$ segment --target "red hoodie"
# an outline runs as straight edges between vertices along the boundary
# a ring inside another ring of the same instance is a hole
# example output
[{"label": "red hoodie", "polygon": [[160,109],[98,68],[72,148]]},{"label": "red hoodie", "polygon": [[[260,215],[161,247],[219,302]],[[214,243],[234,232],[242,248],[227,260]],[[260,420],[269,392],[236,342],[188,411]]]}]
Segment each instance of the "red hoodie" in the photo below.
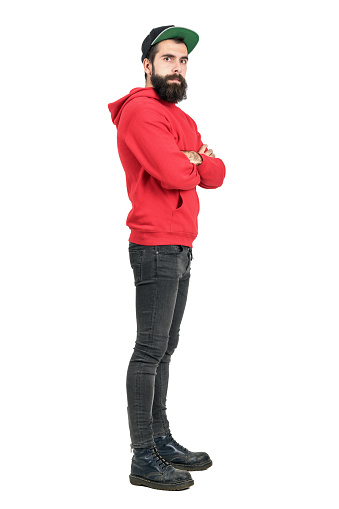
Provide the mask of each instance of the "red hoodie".
[{"label": "red hoodie", "polygon": [[120,158],[125,171],[128,195],[132,204],[132,209],[128,215],[126,224],[131,229],[130,242],[146,245],[160,245],[171,244],[191,246],[198,233],[197,217],[199,212],[199,201],[195,186],[211,189],[221,186],[225,176],[225,166],[220,159],[202,155],[203,162],[196,167],[181,150],[192,150],[197,152],[203,144],[195,122],[175,104],[161,100],[152,87],[132,89],[129,94],[108,106],[113,122],[117,127],[117,143]]}]

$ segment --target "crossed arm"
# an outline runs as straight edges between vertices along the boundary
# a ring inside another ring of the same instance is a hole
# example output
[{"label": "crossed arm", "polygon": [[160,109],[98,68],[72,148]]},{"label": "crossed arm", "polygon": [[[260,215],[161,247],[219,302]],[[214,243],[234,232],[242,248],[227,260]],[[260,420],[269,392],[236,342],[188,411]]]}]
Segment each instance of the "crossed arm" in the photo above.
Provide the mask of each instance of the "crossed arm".
[{"label": "crossed arm", "polygon": [[[222,185],[226,172],[225,166],[221,160],[217,159],[212,149],[208,149],[207,145],[203,144],[197,152],[193,151],[181,151],[189,160],[192,163],[197,167],[199,167],[198,171],[200,176],[200,181],[199,186],[208,189],[214,189]],[[200,165],[204,162],[206,163],[200,169]],[[207,161],[209,161],[207,167],[206,165]]]},{"label": "crossed arm", "polygon": [[207,145],[203,144],[199,134],[196,146],[202,145],[198,152],[190,150],[180,150],[170,128],[169,121],[160,111],[143,108],[133,114],[126,130],[122,131],[124,140],[127,146],[141,165],[151,176],[157,179],[164,188],[169,189],[189,190],[199,186],[208,189],[213,189],[221,186],[225,176],[225,166],[221,159],[216,158],[212,150],[207,148]]}]

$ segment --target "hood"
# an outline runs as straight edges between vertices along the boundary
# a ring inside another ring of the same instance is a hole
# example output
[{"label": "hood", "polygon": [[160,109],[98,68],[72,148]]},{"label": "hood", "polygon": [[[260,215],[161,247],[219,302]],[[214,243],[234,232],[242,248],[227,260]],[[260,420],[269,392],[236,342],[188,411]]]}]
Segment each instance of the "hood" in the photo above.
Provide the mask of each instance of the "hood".
[{"label": "hood", "polygon": [[127,95],[116,101],[112,103],[108,104],[108,108],[111,114],[113,124],[117,126],[119,122],[121,114],[125,105],[135,98],[148,97],[162,101],[152,87],[143,87],[145,88],[138,87],[140,88],[135,88],[130,91]]}]

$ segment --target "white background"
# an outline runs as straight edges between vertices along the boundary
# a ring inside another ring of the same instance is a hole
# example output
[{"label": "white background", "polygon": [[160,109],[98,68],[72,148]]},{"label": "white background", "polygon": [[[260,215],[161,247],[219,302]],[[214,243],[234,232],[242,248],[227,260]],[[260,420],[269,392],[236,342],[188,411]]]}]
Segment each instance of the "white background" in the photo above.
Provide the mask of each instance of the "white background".
[{"label": "white background", "polygon": [[[334,1],[252,1],[159,3],[67,0],[55,2],[10,2],[10,10],[1,12],[1,267],[1,422],[1,508],[76,508],[149,507],[178,508],[213,505],[233,509],[338,508],[338,381],[338,22]],[[129,485],[131,452],[126,410],[125,375],[135,338],[134,288],[127,250],[128,231],[125,222],[129,208],[124,175],[116,150],[116,133],[106,105],[144,83],[140,49],[142,40],[153,27],[170,24],[192,28],[200,34],[200,43],[189,58],[188,99],[181,107],[196,120],[204,141],[226,162],[227,174],[224,186],[217,190],[201,190],[200,234],[195,242],[190,293],[179,347],[172,361],[168,408],[174,437],[192,450],[208,450],[215,464],[208,471],[192,473],[196,485],[182,493],[167,493]]]}]

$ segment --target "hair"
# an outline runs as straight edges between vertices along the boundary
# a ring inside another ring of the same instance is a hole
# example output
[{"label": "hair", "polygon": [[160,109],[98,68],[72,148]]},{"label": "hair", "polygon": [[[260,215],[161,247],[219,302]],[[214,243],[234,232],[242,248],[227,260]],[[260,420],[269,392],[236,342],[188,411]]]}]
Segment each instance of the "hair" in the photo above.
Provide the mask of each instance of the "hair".
[{"label": "hair", "polygon": [[[158,47],[159,43],[154,44],[156,45],[151,46],[151,47],[145,58],[147,58],[150,62],[153,68],[153,66],[155,57],[159,49]],[[181,43],[185,43],[184,38],[182,37],[179,37],[171,39],[172,40],[178,44]],[[145,72],[145,80],[147,80],[147,75]]]}]

